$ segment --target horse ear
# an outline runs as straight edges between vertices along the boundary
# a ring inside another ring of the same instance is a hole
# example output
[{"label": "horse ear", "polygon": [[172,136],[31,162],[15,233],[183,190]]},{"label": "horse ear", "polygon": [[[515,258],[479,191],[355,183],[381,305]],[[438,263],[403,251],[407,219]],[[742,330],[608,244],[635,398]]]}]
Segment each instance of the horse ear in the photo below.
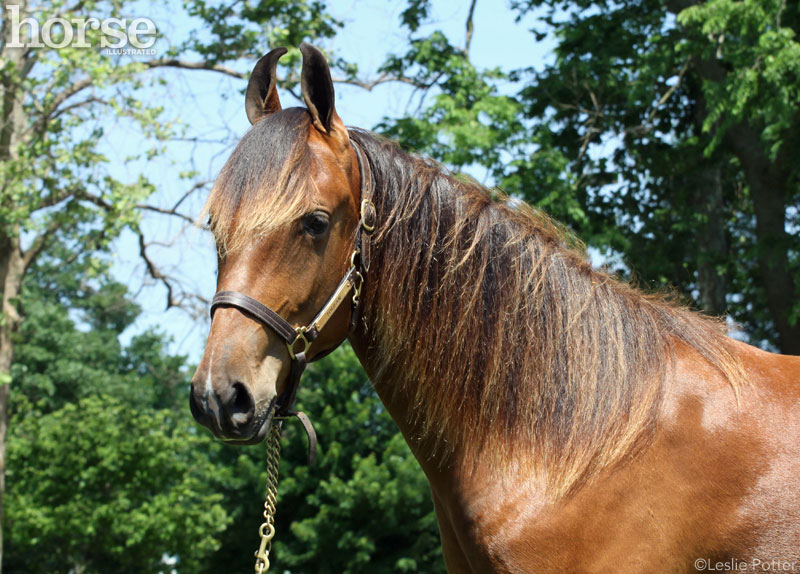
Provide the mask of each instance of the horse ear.
[{"label": "horse ear", "polygon": [[302,43],[299,47],[303,58],[301,77],[301,85],[303,97],[307,107],[312,117],[312,122],[317,129],[328,134],[339,131],[347,139],[346,130],[334,107],[334,90],[329,67],[323,54],[316,48],[306,43]]},{"label": "horse ear", "polygon": [[278,61],[288,50],[282,47],[271,51],[260,59],[256,64],[251,74],[246,92],[245,101],[246,114],[251,124],[255,123],[266,116],[282,110],[276,86],[276,69]]}]

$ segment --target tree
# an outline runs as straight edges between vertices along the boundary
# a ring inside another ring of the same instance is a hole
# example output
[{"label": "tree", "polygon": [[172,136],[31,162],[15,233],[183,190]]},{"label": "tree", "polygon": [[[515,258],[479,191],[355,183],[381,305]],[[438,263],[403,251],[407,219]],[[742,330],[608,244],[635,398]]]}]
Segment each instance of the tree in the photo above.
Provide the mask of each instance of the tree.
[{"label": "tree", "polygon": [[[16,8],[23,16],[27,16],[27,3],[4,2],[0,71],[0,200],[0,285],[2,289],[2,321],[0,325],[0,497],[4,491],[5,461],[5,439],[7,431],[10,372],[14,355],[14,334],[24,322],[24,313],[20,307],[21,290],[25,277],[41,254],[52,245],[80,245],[85,252],[102,251],[125,226],[135,229],[138,220],[135,209],[154,189],[144,177],[130,184],[120,181],[110,171],[102,172],[107,160],[98,148],[104,129],[96,120],[102,108],[138,123],[146,135],[156,140],[163,137],[164,125],[157,121],[158,108],[139,104],[135,98],[110,93],[108,86],[127,86],[133,90],[143,67],[137,64],[111,65],[98,50],[67,48],[56,50],[28,47],[14,47],[11,16]],[[60,4],[52,4],[42,16],[79,16]],[[80,3],[87,12],[107,10],[94,3]],[[99,45],[97,30],[89,33],[93,45]],[[0,503],[0,521],[3,515],[3,507]]]},{"label": "tree", "polygon": [[[547,9],[546,25],[560,38],[556,62],[539,74],[529,73],[530,86],[521,93],[532,117],[547,117],[535,129],[553,133],[552,146],[571,160],[570,169],[586,182],[577,190],[587,210],[602,227],[620,226],[625,240],[610,246],[624,252],[630,265],[646,279],[673,283],[713,314],[728,311],[747,328],[756,342],[766,337],[787,353],[800,354],[800,326],[796,322],[797,242],[787,231],[789,208],[798,203],[797,169],[791,163],[800,117],[800,80],[796,71],[798,12],[781,2],[733,2],[714,0],[705,3],[645,1],[616,3],[594,2],[518,2],[521,13],[537,7]],[[611,142],[617,142],[613,155],[588,153]],[[622,174],[615,189],[609,188],[609,171]],[[769,317],[759,314],[758,309],[769,309]]]},{"label": "tree", "polygon": [[[142,213],[166,214],[191,226],[193,218],[179,210],[186,194],[169,209],[146,203],[157,187],[144,172],[127,179],[103,151],[109,145],[110,121],[140,131],[139,147],[127,158],[131,163],[160,155],[176,134],[175,118],[165,117],[163,107],[150,96],[155,87],[168,81],[158,70],[175,69],[245,78],[247,74],[222,64],[246,57],[249,65],[270,41],[298,43],[300,39],[315,39],[332,35],[338,26],[319,3],[302,0],[267,1],[230,8],[212,7],[201,1],[186,3],[187,11],[204,25],[205,43],[196,35],[173,46],[164,41],[157,44],[160,54],[152,58],[110,53],[102,45],[103,29],[84,27],[86,48],[69,41],[65,26],[48,26],[57,50],[28,36],[35,30],[39,36],[48,19],[124,18],[131,5],[122,1],[56,2],[34,5],[25,0],[6,0],[3,5],[0,45],[0,295],[2,306],[0,325],[0,521],[2,525],[8,404],[16,333],[27,319],[20,300],[23,282],[41,254],[65,245],[70,257],[104,253],[125,228],[138,236],[141,257],[151,278],[164,286],[168,307],[190,304],[198,298],[182,289],[181,283],[163,271],[149,255],[150,244],[141,227]],[[204,182],[194,180],[194,173],[187,172],[187,194],[204,188]],[[18,27],[13,17],[36,19],[39,25]],[[0,536],[0,564],[2,560],[2,540]]]},{"label": "tree", "polygon": [[215,479],[218,467],[213,453],[221,448],[206,433],[198,433],[183,406],[190,375],[184,358],[166,354],[164,337],[154,332],[142,333],[123,348],[118,337],[139,313],[123,286],[109,279],[105,267],[84,254],[65,267],[53,265],[67,254],[44,255],[30,270],[23,287],[21,302],[27,316],[16,336],[17,355],[12,369],[11,422],[8,444],[8,481],[6,570],[12,572],[36,571],[97,573],[104,572],[159,573],[168,567],[179,572],[196,572],[219,544],[217,537],[231,522]]},{"label": "tree", "polygon": [[632,273],[652,287],[672,286],[709,313],[729,314],[743,326],[751,341],[778,347],[786,353],[800,353],[798,242],[794,216],[800,200],[797,165],[792,160],[797,144],[800,104],[798,69],[798,8],[781,1],[679,0],[592,1],[519,0],[511,4],[521,18],[536,9],[539,23],[533,34],[556,39],[555,61],[541,69],[477,71],[470,63],[469,42],[473,32],[470,9],[465,48],[456,48],[440,31],[421,36],[418,31],[432,4],[427,1],[410,1],[404,14],[411,36],[407,54],[389,59],[388,67],[409,74],[435,96],[419,116],[386,121],[381,129],[416,149],[428,152],[457,170],[481,166],[501,188],[544,208],[612,261],[621,260],[620,273]]},{"label": "tree", "polygon": [[177,423],[171,411],[137,410],[111,396],[90,396],[53,412],[13,418],[8,448],[9,469],[6,523],[8,528],[6,570],[10,572],[46,571],[68,573],[130,572],[158,574],[168,566],[178,572],[196,573],[209,553],[218,547],[217,534],[227,526],[229,518],[221,505],[222,495],[214,491],[213,465],[204,454],[210,440],[189,428],[184,419]]}]

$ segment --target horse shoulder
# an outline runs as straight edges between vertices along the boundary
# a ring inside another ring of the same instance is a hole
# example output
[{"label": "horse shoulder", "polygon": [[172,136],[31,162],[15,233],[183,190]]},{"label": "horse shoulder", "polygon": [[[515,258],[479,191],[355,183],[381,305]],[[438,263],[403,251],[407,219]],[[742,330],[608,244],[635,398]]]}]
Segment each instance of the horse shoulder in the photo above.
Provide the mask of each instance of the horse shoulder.
[{"label": "horse shoulder", "polygon": [[750,469],[755,480],[738,513],[751,525],[754,535],[751,547],[754,558],[765,562],[769,559],[783,560],[793,564],[795,570],[800,570],[800,459],[800,357],[768,353],[744,344],[737,344],[737,350],[747,373],[747,382],[743,385],[739,407],[736,412],[739,428],[744,429],[757,438],[759,449],[751,452]]},{"label": "horse shoulder", "polygon": [[773,558],[797,560],[800,568],[798,520],[800,488],[796,479],[800,470],[800,436],[797,413],[800,359],[767,354],[742,344],[736,344],[748,377],[736,394],[729,381],[691,350],[679,347],[667,376],[666,393],[653,436],[647,445],[618,464],[599,473],[565,497],[549,498],[541,480],[516,469],[498,481],[489,471],[463,473],[456,486],[437,502],[437,512],[450,556],[448,567],[453,573],[482,572],[511,573],[538,572],[693,572],[695,560],[729,556],[742,560]]}]

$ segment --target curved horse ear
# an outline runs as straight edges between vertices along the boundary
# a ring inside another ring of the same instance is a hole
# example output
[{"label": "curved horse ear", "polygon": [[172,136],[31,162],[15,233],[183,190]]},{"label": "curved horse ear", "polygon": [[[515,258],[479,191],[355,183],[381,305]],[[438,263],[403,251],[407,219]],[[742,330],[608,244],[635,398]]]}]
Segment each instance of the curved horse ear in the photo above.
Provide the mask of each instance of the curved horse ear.
[{"label": "curved horse ear", "polygon": [[282,110],[276,86],[276,69],[278,61],[288,50],[282,47],[271,51],[260,59],[256,64],[250,76],[246,92],[245,101],[246,114],[250,123],[254,124],[264,117]]},{"label": "curved horse ear", "polygon": [[312,122],[317,129],[328,134],[339,132],[347,139],[346,130],[334,107],[334,90],[329,67],[323,54],[316,48],[306,43],[302,43],[299,47],[303,58],[301,78],[301,87],[304,100],[312,117]]}]

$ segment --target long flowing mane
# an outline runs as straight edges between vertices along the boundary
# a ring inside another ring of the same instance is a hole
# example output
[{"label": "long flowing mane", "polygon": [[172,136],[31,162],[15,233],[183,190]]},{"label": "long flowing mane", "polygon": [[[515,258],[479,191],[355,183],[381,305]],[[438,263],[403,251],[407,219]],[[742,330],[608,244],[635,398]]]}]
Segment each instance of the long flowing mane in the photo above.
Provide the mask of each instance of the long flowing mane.
[{"label": "long flowing mane", "polygon": [[[647,295],[605,273],[593,269],[579,244],[547,216],[471,181],[456,178],[435,162],[403,152],[398,146],[365,131],[353,130],[350,137],[365,150],[375,181],[375,199],[380,225],[375,238],[375,262],[368,279],[366,321],[381,369],[396,388],[413,396],[412,411],[423,429],[421,439],[433,440],[442,455],[480,442],[477,448],[500,457],[523,453],[540,468],[553,490],[565,492],[626,454],[649,437],[664,390],[664,375],[677,343],[687,345],[725,375],[736,392],[742,370],[730,349],[723,322],[692,312],[663,295]],[[380,373],[375,382],[379,386],[385,377]]]}]

